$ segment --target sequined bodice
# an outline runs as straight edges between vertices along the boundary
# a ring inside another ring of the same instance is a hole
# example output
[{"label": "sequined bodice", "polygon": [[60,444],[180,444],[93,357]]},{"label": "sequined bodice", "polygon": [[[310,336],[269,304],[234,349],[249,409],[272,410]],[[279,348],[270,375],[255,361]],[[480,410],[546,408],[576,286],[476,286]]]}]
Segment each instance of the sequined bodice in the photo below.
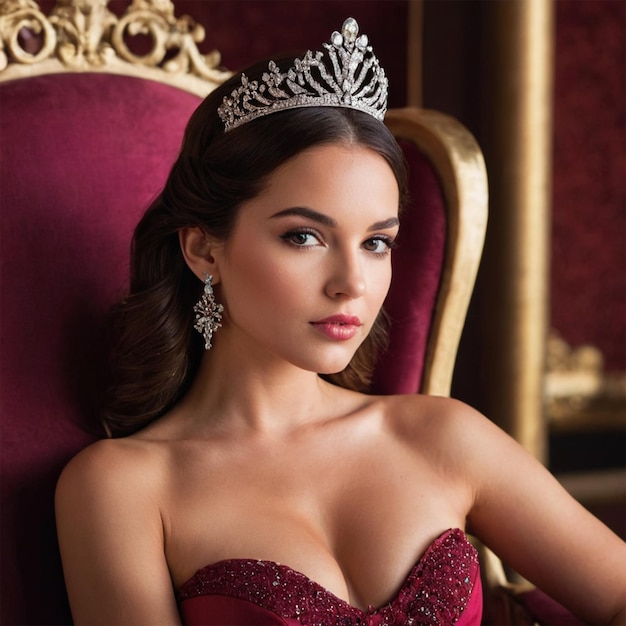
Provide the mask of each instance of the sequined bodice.
[{"label": "sequined bodice", "polygon": [[417,625],[464,626],[479,626],[482,608],[479,569],[476,552],[461,530],[452,528],[434,541],[411,571],[394,597],[379,609],[371,607],[364,611],[350,605],[301,573],[275,562],[239,559],[221,561],[201,569],[179,589],[179,606],[184,623],[189,626],[204,624],[226,626],[260,624],[342,626]]}]

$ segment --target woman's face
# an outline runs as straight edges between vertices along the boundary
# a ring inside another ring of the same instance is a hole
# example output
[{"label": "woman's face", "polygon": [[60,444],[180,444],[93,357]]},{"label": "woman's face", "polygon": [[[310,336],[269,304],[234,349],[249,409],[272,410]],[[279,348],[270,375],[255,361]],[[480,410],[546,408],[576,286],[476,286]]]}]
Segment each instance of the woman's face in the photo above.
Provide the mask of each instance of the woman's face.
[{"label": "woman's face", "polygon": [[397,183],[391,168],[379,154],[365,147],[331,144],[310,149],[291,159],[273,173],[264,192],[241,207],[234,230],[226,245],[216,251],[220,284],[218,294],[225,307],[224,327],[220,332],[220,340],[233,339],[248,355],[259,354],[265,359],[280,359],[307,370],[322,373],[333,373],[344,369],[371,329],[389,288],[391,277],[391,249],[397,235],[399,194]]}]

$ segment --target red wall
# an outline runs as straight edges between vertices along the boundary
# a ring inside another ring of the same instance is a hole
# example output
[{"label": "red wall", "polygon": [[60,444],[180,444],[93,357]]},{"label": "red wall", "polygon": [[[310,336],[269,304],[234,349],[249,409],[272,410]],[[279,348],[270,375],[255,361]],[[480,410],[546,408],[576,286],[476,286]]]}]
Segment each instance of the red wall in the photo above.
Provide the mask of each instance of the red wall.
[{"label": "red wall", "polygon": [[553,214],[551,289],[552,301],[551,310],[552,324],[572,346],[588,342],[600,348],[605,356],[607,370],[626,370],[626,130],[625,126],[626,96],[626,2],[613,0],[556,0],[556,59],[555,76]]},{"label": "red wall", "polygon": [[208,40],[201,48],[204,52],[216,47],[221,52],[223,64],[230,69],[237,70],[263,58],[288,53],[300,54],[307,49],[317,49],[329,39],[332,31],[339,30],[347,17],[354,17],[360,24],[361,32],[367,34],[390,79],[390,100],[392,106],[403,106],[406,99],[406,61],[408,0],[349,1],[343,0],[232,0],[225,1],[177,0],[177,14],[187,13],[205,26]]}]

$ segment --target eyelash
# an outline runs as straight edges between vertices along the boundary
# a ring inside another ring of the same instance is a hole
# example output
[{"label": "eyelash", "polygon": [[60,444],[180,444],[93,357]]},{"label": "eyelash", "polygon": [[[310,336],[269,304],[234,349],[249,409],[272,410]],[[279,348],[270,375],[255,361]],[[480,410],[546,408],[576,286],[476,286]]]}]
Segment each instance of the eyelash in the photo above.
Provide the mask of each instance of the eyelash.
[{"label": "eyelash", "polygon": [[[314,230],[303,228],[288,231],[279,237],[289,245],[296,248],[308,248],[313,246],[298,244],[293,241],[294,238],[300,235],[308,235],[316,238],[321,243],[321,236]],[[397,248],[397,240],[388,236],[382,235],[377,235],[366,240],[364,244],[371,242],[382,242],[386,245],[386,249],[382,252],[378,252],[370,250],[368,251],[372,254],[378,257],[386,257],[393,249]]]},{"label": "eyelash", "polygon": [[376,252],[370,251],[375,255],[380,257],[384,257],[388,255],[393,250],[397,248],[397,240],[388,236],[378,235],[367,240],[364,243],[375,241],[379,241],[383,242],[386,246],[385,251],[381,252]]},{"label": "eyelash", "polygon": [[297,229],[291,230],[282,235],[281,234],[281,239],[285,241],[287,244],[292,246],[296,248],[302,248],[313,247],[310,246],[298,244],[293,241],[294,238],[300,235],[309,235],[315,237],[318,241],[322,241],[319,235],[316,231],[310,229],[304,228]]}]

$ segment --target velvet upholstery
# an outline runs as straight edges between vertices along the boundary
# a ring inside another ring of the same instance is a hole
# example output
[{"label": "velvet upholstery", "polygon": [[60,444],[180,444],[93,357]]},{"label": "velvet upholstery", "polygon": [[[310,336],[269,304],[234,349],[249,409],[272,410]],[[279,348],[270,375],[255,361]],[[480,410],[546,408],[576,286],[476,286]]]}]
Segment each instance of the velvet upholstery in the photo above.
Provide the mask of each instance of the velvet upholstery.
[{"label": "velvet upholstery", "polygon": [[53,489],[63,464],[94,437],[82,428],[94,416],[100,372],[104,359],[103,323],[105,310],[123,289],[126,280],[131,232],[144,208],[160,188],[178,150],[184,125],[200,98],[155,82],[103,74],[67,74],[14,81],[0,85],[2,158],[1,199],[1,315],[2,539],[2,624],[58,624],[70,622],[56,543],[53,510]]},{"label": "velvet upholstery", "polygon": [[401,217],[401,226],[397,249],[392,254],[393,277],[391,287],[384,306],[391,323],[388,349],[382,354],[373,379],[372,392],[385,394],[398,393],[415,393],[420,390],[425,356],[431,322],[441,275],[445,247],[446,219],[444,198],[437,175],[429,161],[424,158],[415,145],[404,140],[401,143],[409,168],[409,202]]}]

